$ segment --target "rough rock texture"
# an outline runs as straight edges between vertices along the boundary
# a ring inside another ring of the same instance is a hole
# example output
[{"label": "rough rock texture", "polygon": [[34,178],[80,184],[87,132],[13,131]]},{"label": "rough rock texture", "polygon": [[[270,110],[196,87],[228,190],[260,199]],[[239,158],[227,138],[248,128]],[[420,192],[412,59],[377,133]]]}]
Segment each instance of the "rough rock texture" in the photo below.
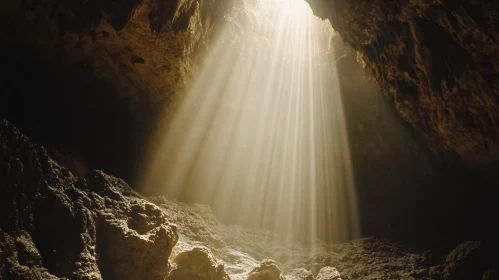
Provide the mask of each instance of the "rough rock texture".
[{"label": "rough rock texture", "polygon": [[142,279],[146,276],[150,279],[163,279],[168,271],[168,259],[173,247],[178,239],[176,228],[169,223],[165,213],[156,206],[142,199],[122,180],[105,174],[99,171],[92,171],[82,178],[76,178],[64,167],[60,166],[48,157],[44,148],[33,144],[9,123],[3,120],[0,124],[0,203],[1,207],[0,242],[0,278],[13,279],[54,279],[58,278],[79,279]]},{"label": "rough rock texture", "polygon": [[440,266],[436,267],[432,270],[432,275],[444,279],[493,279],[498,279],[499,275],[497,274],[499,263],[490,261],[490,248],[485,247],[480,241],[469,241],[459,245],[447,256],[444,264]]},{"label": "rough rock texture", "polygon": [[284,280],[284,276],[281,276],[281,271],[275,262],[276,261],[270,260],[264,260],[256,267],[252,270],[249,274],[248,280]]},{"label": "rough rock texture", "polygon": [[29,44],[40,49],[47,59],[60,59],[69,64],[85,63],[92,69],[94,74],[112,81],[122,95],[134,99],[152,100],[156,102],[162,102],[173,94],[181,90],[193,69],[194,56],[199,48],[205,47],[211,34],[209,30],[214,26],[228,2],[219,3],[215,0],[193,1],[125,0],[119,3],[107,1],[66,1],[62,3],[55,1],[13,1],[2,9],[1,35],[9,45]]},{"label": "rough rock texture", "polygon": [[498,279],[499,257],[495,248],[478,241],[470,241],[460,245],[446,257],[433,257],[431,252],[419,253],[409,252],[390,242],[373,238],[357,239],[347,243],[331,245],[318,240],[306,244],[290,236],[280,236],[271,232],[220,224],[207,205],[188,205],[160,197],[142,198],[120,179],[107,175],[100,171],[90,171],[83,177],[75,177],[64,167],[51,160],[43,147],[33,144],[7,121],[1,121],[0,126],[0,279],[165,279],[233,279],[307,279],[459,279]]},{"label": "rough rock texture", "polygon": [[[345,58],[340,52],[336,57],[345,105],[362,217],[366,232],[405,241],[423,240],[424,246],[455,246],[456,242],[480,237],[476,233],[482,231],[496,239],[495,223],[480,220],[497,221],[497,180],[489,182],[478,181],[467,173],[428,177],[431,165],[421,148],[410,138],[414,135],[459,155],[470,164],[494,162],[496,145],[495,106],[496,40],[486,39],[496,36],[493,12],[497,10],[495,2],[409,1],[327,1],[328,6],[318,6],[320,2],[310,0],[316,13],[328,18],[348,43],[359,51],[359,59],[393,100],[394,104],[385,104],[375,96],[375,90],[362,88],[365,79],[355,67],[355,53],[350,50]],[[227,7],[217,0],[193,1],[58,1],[6,1],[0,10],[0,70],[0,116],[6,115],[25,131],[45,142],[82,153],[88,166],[102,168],[129,181],[141,166],[139,158],[144,152],[143,146],[154,130],[155,118],[173,95],[183,90],[196,66]],[[17,268],[28,273],[52,273],[50,258],[62,259],[57,250],[35,246],[42,238],[25,229],[25,233],[2,237],[13,259],[31,265]],[[275,258],[281,268],[285,257],[259,253],[249,247],[257,262],[242,262],[237,273],[233,267],[231,274],[246,273],[266,257]],[[110,222],[100,227],[128,245],[127,227],[116,229],[120,223]],[[210,249],[215,251],[237,241],[214,234],[206,237]],[[59,155],[57,159],[69,166],[73,174],[85,175],[87,164]],[[387,108],[392,105],[417,132],[408,136]],[[111,247],[101,252],[113,263],[128,252]],[[13,255],[16,247],[37,249],[40,258],[34,253]],[[469,186],[483,186],[490,184],[495,191],[471,192]],[[124,262],[111,271],[100,274],[128,273]],[[37,230],[40,234],[50,236],[57,226],[49,226],[47,230]],[[32,201],[30,193],[21,189],[18,195]],[[139,259],[145,267],[155,260]],[[50,219],[38,218],[38,226]],[[498,270],[490,269],[487,275],[496,275]],[[296,263],[285,270],[304,266]],[[62,153],[49,149],[51,156]],[[342,266],[331,264],[345,274]],[[65,234],[57,234],[57,238],[66,239]],[[437,57],[431,64],[427,57]],[[50,265],[40,265],[39,258]],[[225,262],[235,264],[231,259],[225,258]],[[19,241],[17,236],[30,236]],[[254,239],[262,239],[261,235],[255,234]],[[448,66],[441,68],[443,60]]]},{"label": "rough rock texture", "polygon": [[[497,4],[485,1],[370,1],[365,0],[333,1],[307,0],[317,15],[328,19],[343,39],[332,41],[336,55],[356,182],[364,234],[381,236],[407,244],[412,243],[446,251],[462,240],[487,238],[494,240],[499,233],[490,222],[498,219],[499,205],[496,199],[499,195],[496,150],[498,145],[497,128],[490,120],[488,108],[495,105],[484,104],[483,100],[497,101],[497,88],[487,88],[480,76],[494,82],[494,70],[484,72],[482,68],[497,64],[497,54],[490,52],[490,61],[468,60],[452,53],[462,45],[466,51],[479,57],[481,53],[497,48],[497,42],[473,47],[487,32],[495,28],[490,17],[496,10]],[[426,49],[435,56],[431,78],[456,90],[451,93],[443,87],[438,86],[429,91],[426,80],[421,74],[421,62],[415,58],[416,48]],[[409,28],[412,23],[423,24],[425,29],[421,34],[426,40],[416,41]],[[465,13],[485,20],[473,30]],[[456,23],[453,31],[440,23],[446,18]],[[381,86],[382,99],[372,84],[365,81],[366,77]],[[355,62],[356,58],[366,68],[364,77]],[[444,62],[450,66],[442,70],[437,66]],[[472,8],[490,4],[488,10]]]},{"label": "rough rock texture", "polygon": [[308,0],[315,14],[323,18],[328,18],[333,26],[350,46],[359,52],[359,60],[363,63],[370,74],[393,100],[399,115],[413,127],[425,141],[458,155],[461,160],[469,164],[488,164],[497,160],[499,155],[498,127],[499,107],[498,99],[499,89],[499,81],[497,77],[499,69],[498,21],[499,5],[496,1],[455,1],[437,0],[433,1],[415,0],[393,1],[369,0],[336,1]]},{"label": "rough rock texture", "polygon": [[[139,0],[113,1],[57,1],[53,0],[33,1],[15,0],[0,4],[0,37],[4,43],[0,45],[0,117],[5,116],[31,137],[44,144],[53,144],[56,148],[47,148],[51,157],[63,163],[76,175],[84,175],[88,167],[102,169],[133,184],[137,174],[144,169],[143,155],[156,149],[147,149],[146,144],[158,130],[157,119],[166,105],[172,110],[176,104],[170,104],[173,95],[180,96],[198,66],[198,61],[213,42],[224,15],[234,1],[216,0],[190,1]],[[359,199],[361,218],[366,234],[394,238],[401,242],[433,242],[432,248],[448,240],[449,231],[463,234],[449,243],[479,237],[472,234],[485,227],[475,225],[477,214],[488,213],[490,221],[497,217],[497,178],[491,180],[494,190],[477,194],[466,191],[470,186],[492,184],[479,182],[464,171],[432,177],[432,164],[425,151],[413,138],[443,138],[433,132],[430,125],[418,128],[422,133],[409,134],[390,109],[394,106],[377,95],[375,86],[368,83],[356,62],[356,52],[344,47],[341,39],[333,42],[332,47],[338,67]],[[373,24],[371,29],[360,29],[354,24],[334,25],[347,42],[358,50],[368,48],[363,54],[368,70],[376,66],[381,76],[393,72],[398,79],[403,76],[396,70],[411,66],[399,65],[388,72],[383,68],[396,58],[388,47],[408,41],[403,38],[397,39],[399,29],[395,19],[388,16],[386,28]],[[348,4],[342,9],[316,8],[316,12],[332,18],[332,12],[360,21],[372,18],[371,8],[382,7],[381,14],[390,15],[394,10],[384,8],[393,6],[420,9],[416,2],[358,1],[347,3],[370,3],[357,6]],[[385,32],[375,44],[357,46],[355,32]],[[463,128],[448,132],[455,138],[464,133],[472,138],[486,136],[485,127],[476,133]],[[419,97],[407,103],[407,91],[399,91],[403,94],[394,99],[395,104],[423,104]],[[378,63],[368,56],[370,45],[375,52],[391,53]],[[441,114],[443,104],[456,101],[459,97],[437,102],[435,114]],[[433,124],[435,117],[424,109],[420,120]],[[243,10],[250,24],[257,17]],[[437,226],[440,233],[425,229]],[[353,17],[357,11],[368,16]],[[485,110],[477,110],[479,116],[484,115]],[[340,8],[340,1],[331,1]],[[413,50],[410,45],[407,49],[410,55]],[[498,172],[487,172],[497,177]]]},{"label": "rough rock texture", "polygon": [[332,267],[323,267],[319,272],[317,276],[317,280],[341,280],[341,276],[337,269]]},{"label": "rough rock texture", "polygon": [[208,280],[228,280],[230,279],[224,270],[224,264],[217,262],[210,250],[204,247],[196,247],[189,250],[180,252],[174,257],[172,270],[166,280],[187,280],[191,279]]},{"label": "rough rock texture", "polygon": [[[247,279],[253,270],[260,271],[263,263],[269,263],[268,267],[276,268],[267,271],[277,271],[277,266],[285,279],[300,280],[320,279],[319,276],[346,279],[443,279],[449,272],[457,277],[448,279],[481,279],[482,275],[495,278],[483,278],[487,279],[498,279],[496,274],[499,258],[493,246],[475,241],[466,242],[460,245],[448,256],[441,257],[430,251],[420,253],[410,252],[388,241],[372,238],[357,239],[347,243],[331,245],[318,240],[309,245],[293,238],[281,236],[268,231],[242,228],[238,225],[226,225],[219,223],[213,215],[209,206],[196,204],[190,205],[168,200],[163,197],[152,197],[148,199],[158,205],[168,213],[171,219],[177,226],[180,238],[171,255],[200,246],[208,247],[215,257],[225,263],[225,270],[232,279]],[[475,271],[481,277],[472,278],[460,277],[460,267],[467,271]],[[479,257],[473,257],[477,254],[472,252],[480,252]],[[480,249],[476,248],[476,244],[480,244]],[[274,272],[274,276],[280,275]]]},{"label": "rough rock texture", "polygon": [[[32,1],[15,0],[0,4],[0,37],[2,41],[0,48],[0,84],[3,90],[0,94],[0,116],[11,120],[23,131],[39,138],[41,142],[82,154],[86,163],[93,168],[100,168],[131,181],[145,151],[144,146],[157,128],[158,115],[171,103],[173,95],[182,95],[211,40],[217,33],[217,28],[232,1],[209,0],[191,1],[148,0],[60,1],[54,0]],[[38,121],[32,121],[34,115]]]}]

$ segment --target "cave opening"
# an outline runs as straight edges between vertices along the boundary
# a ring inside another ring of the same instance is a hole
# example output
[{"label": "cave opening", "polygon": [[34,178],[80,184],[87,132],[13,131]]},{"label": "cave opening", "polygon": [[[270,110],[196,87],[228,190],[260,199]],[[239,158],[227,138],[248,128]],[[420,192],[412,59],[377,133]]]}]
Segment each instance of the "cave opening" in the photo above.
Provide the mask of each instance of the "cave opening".
[{"label": "cave opening", "polygon": [[243,10],[235,9],[228,15],[228,20],[202,63],[202,68],[168,123],[165,134],[158,136],[157,146],[150,145],[152,157],[140,189],[143,193],[158,194],[188,202],[209,204],[222,222],[269,229],[285,234],[300,236],[304,241],[318,238],[332,242],[344,242],[360,235],[356,197],[347,132],[335,61],[337,60],[330,44],[332,36],[337,36],[329,24],[316,17],[306,2],[301,0],[276,0],[272,1],[255,1]]}]

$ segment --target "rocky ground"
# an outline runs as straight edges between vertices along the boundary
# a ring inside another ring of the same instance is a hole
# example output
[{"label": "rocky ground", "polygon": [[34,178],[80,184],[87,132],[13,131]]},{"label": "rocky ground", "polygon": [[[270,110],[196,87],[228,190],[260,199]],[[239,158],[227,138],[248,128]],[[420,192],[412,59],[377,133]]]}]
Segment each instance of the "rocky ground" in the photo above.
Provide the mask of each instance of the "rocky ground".
[{"label": "rocky ground", "polygon": [[84,177],[75,177],[68,169],[49,158],[45,148],[32,143],[10,123],[3,120],[0,124],[0,222],[0,279],[253,279],[487,279],[498,279],[499,270],[488,246],[479,241],[469,241],[461,244],[446,257],[433,256],[431,252],[411,253],[388,241],[371,238],[357,239],[347,243],[331,245],[318,241],[306,245],[291,237],[279,236],[267,231],[246,229],[236,225],[227,226],[219,223],[207,205],[188,205],[160,197],[144,198],[122,180],[96,170],[88,172]]}]

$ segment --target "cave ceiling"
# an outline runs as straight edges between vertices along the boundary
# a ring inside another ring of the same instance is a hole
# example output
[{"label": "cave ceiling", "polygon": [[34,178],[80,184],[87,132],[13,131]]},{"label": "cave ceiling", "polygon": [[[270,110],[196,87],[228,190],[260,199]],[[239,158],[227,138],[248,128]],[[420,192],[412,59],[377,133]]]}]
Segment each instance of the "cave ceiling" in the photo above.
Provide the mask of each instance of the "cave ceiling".
[{"label": "cave ceiling", "polygon": [[[451,153],[453,159],[474,166],[488,165],[497,162],[499,154],[498,103],[499,39],[497,18],[498,4],[494,1],[466,1],[458,3],[451,1],[374,1],[370,0],[340,1],[307,0],[316,15],[329,21],[344,41],[351,60],[354,55],[366,69],[345,70],[340,74],[344,89],[357,83],[357,79],[365,79],[363,71],[376,83],[404,122],[408,124],[422,142],[437,155]],[[151,112],[159,112],[171,104],[174,95],[184,91],[228,10],[234,2],[214,0],[194,1],[128,0],[119,2],[111,1],[13,1],[3,5],[0,34],[4,42],[3,48],[9,50],[27,46],[36,53],[36,58],[47,65],[63,65],[85,69],[85,73],[103,80],[113,88],[117,99],[124,100],[134,119],[141,119],[140,123],[146,123],[155,118]],[[99,99],[99,94],[89,94],[89,103]]]},{"label": "cave ceiling", "polygon": [[456,154],[462,162],[472,165],[486,165],[497,160],[498,154],[498,123],[499,109],[498,104],[499,88],[498,69],[499,48],[498,17],[499,5],[497,1],[447,1],[443,0],[379,1],[374,0],[336,1],[307,0],[317,16],[328,19],[345,41],[357,51],[370,77],[374,79],[386,95],[392,99],[399,115],[429,143],[433,146]]}]

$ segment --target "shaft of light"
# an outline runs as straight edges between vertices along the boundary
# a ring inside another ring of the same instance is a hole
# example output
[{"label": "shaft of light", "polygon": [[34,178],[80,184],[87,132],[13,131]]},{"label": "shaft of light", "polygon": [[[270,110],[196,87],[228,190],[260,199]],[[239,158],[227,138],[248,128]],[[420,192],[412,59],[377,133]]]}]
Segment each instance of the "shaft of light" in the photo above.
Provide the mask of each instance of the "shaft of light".
[{"label": "shaft of light", "polygon": [[143,189],[147,192],[158,192],[184,201],[210,204],[218,218],[224,222],[264,228],[310,240],[317,237],[335,242],[346,240],[359,234],[355,192],[342,104],[337,75],[329,44],[332,31],[329,26],[313,15],[308,5],[302,0],[260,0],[241,9],[235,9],[230,16],[226,26],[205,60],[198,76],[169,123],[168,128],[153,156],[143,181]]}]

